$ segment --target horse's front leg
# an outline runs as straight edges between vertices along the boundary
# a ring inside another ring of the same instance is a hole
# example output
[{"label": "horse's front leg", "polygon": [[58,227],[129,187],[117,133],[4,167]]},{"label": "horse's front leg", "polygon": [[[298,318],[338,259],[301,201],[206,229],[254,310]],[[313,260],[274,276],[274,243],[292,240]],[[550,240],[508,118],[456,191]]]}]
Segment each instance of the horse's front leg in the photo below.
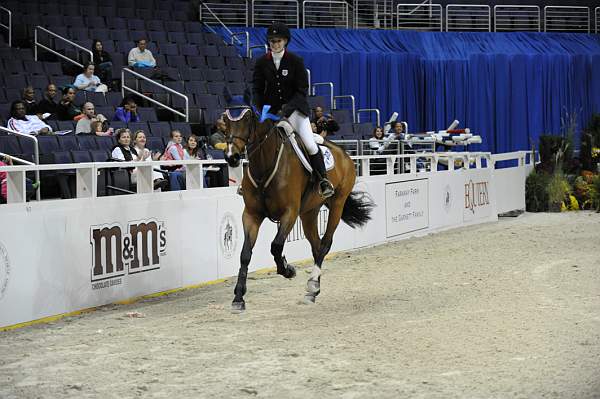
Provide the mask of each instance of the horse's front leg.
[{"label": "horse's front leg", "polygon": [[245,310],[245,302],[243,298],[246,292],[246,285],[248,268],[252,255],[252,250],[255,244],[260,226],[265,217],[252,214],[245,207],[242,218],[244,233],[244,242],[240,258],[240,267],[237,282],[234,291],[235,296],[232,305],[232,312],[239,313]]},{"label": "horse's front leg", "polygon": [[287,278],[291,278],[295,277],[296,273],[294,266],[288,263],[284,256],[282,255],[285,241],[289,233],[293,227],[298,217],[298,210],[289,208],[284,214],[280,220],[278,231],[274,239],[271,244],[271,253],[273,256],[277,266],[277,273]]}]

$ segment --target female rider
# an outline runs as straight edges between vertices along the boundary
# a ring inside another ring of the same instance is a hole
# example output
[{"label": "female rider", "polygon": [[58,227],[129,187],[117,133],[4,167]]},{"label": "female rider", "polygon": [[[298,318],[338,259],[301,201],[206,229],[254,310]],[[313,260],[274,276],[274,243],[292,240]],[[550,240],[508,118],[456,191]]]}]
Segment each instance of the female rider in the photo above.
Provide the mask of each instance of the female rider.
[{"label": "female rider", "polygon": [[327,178],[324,161],[318,146],[315,142],[309,119],[310,111],[307,99],[308,85],[308,75],[302,58],[286,49],[291,39],[290,31],[285,24],[276,22],[267,29],[267,38],[270,50],[267,54],[260,57],[256,62],[253,77],[253,96],[256,107],[260,112],[265,104],[272,106],[270,112],[274,114],[281,112],[301,138],[309,154],[310,162],[320,179],[319,187],[324,198],[330,197],[334,192],[334,188]]}]

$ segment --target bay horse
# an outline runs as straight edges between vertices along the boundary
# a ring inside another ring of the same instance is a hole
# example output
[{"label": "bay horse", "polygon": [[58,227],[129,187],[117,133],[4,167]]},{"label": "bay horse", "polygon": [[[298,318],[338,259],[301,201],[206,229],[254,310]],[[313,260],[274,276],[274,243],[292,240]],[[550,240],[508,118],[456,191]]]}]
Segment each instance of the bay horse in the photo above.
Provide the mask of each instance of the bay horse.
[{"label": "bay horse", "polygon": [[[242,107],[240,115],[234,118],[228,110],[223,117],[227,128],[227,146],[224,150],[226,160],[232,168],[240,165],[242,152],[247,151],[248,166],[245,170],[242,181],[242,193],[245,206],[242,218],[244,234],[244,241],[240,259],[240,267],[232,305],[232,313],[239,313],[245,310],[246,283],[249,264],[260,226],[266,217],[279,223],[277,234],[271,244],[271,252],[277,266],[277,273],[291,280],[296,274],[294,266],[288,263],[283,255],[284,242],[299,216],[307,239],[310,243],[314,263],[303,302],[314,303],[320,292],[320,278],[323,261],[330,250],[334,233],[341,219],[352,228],[362,226],[368,222],[373,205],[362,192],[352,192],[356,178],[355,164],[343,149],[327,140],[324,144],[331,152],[335,160],[335,167],[328,172],[328,177],[335,189],[335,194],[326,200],[321,197],[317,183],[303,166],[292,146],[288,135],[270,119],[260,122],[256,113],[249,107]],[[320,239],[318,231],[318,214],[323,204],[330,209],[325,234]]]}]

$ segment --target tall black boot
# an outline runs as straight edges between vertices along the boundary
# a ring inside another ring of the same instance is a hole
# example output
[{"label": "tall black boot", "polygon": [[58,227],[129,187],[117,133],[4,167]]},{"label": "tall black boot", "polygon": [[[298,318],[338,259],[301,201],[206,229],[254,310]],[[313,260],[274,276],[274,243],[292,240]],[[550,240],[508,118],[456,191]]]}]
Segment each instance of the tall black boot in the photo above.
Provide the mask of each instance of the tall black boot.
[{"label": "tall black boot", "polygon": [[323,158],[320,148],[317,153],[309,156],[311,165],[316,173],[319,179],[319,185],[322,197],[327,198],[331,197],[334,193],[334,188],[330,181],[327,179],[327,175]]}]

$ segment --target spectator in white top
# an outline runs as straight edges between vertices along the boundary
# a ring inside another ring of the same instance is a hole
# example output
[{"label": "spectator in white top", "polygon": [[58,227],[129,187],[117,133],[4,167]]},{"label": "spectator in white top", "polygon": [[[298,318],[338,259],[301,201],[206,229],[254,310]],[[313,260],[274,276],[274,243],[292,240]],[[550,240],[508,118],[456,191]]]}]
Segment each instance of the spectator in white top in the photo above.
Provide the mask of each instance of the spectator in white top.
[{"label": "spectator in white top", "polygon": [[52,134],[52,128],[41,120],[37,115],[26,115],[26,107],[24,101],[18,100],[11,103],[11,111],[10,113],[11,117],[8,122],[7,127],[12,130],[22,133],[34,135],[41,134]]},{"label": "spectator in white top", "polygon": [[84,64],[83,72],[77,76],[73,85],[78,89],[88,91],[95,92],[101,84],[100,78],[94,74],[95,70],[95,67],[93,63]]},{"label": "spectator in white top", "polygon": [[150,50],[146,49],[147,43],[146,39],[141,39],[137,41],[137,46],[131,49],[128,55],[128,65],[131,67],[148,68],[152,68],[156,67],[156,61],[153,56]]},{"label": "spectator in white top", "polygon": [[[153,154],[150,150],[146,148],[146,136],[144,130],[137,130],[134,135],[134,148],[138,155],[132,158],[136,161],[157,161],[161,158],[161,153],[157,152]],[[164,179],[163,174],[153,169],[152,175],[155,191],[159,188],[163,191],[166,191],[168,184],[167,180]],[[132,173],[132,182],[137,182],[137,167]]]},{"label": "spectator in white top", "polygon": [[91,124],[96,121],[104,122],[108,119],[101,114],[96,114],[94,104],[90,102],[86,102],[82,108],[83,114],[84,116],[77,122],[75,134],[89,133],[93,133],[92,129]]}]

